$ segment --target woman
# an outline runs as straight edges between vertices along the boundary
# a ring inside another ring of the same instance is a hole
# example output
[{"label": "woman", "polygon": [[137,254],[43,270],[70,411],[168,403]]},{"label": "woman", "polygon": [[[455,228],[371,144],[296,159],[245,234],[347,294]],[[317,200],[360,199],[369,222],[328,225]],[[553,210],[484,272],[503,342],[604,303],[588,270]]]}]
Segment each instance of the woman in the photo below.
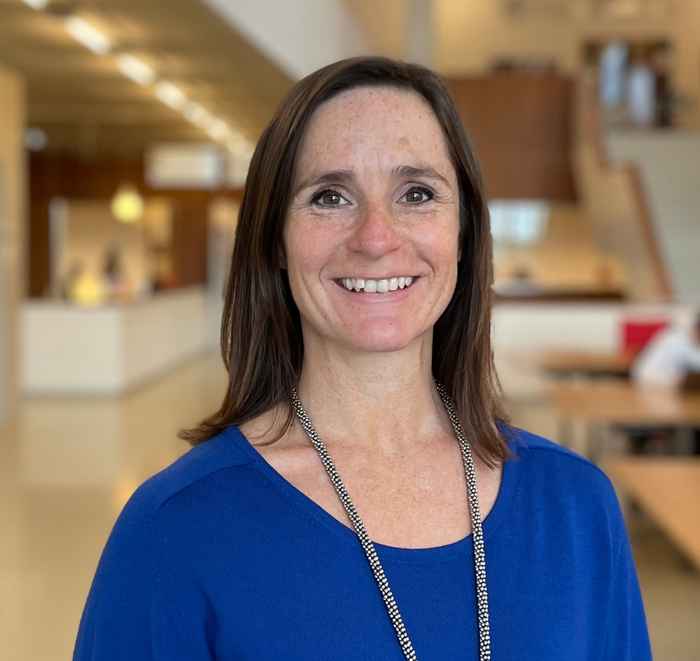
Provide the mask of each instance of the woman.
[{"label": "woman", "polygon": [[644,615],[627,536],[611,483],[595,466],[547,440],[509,426],[499,401],[489,339],[492,271],[489,223],[478,170],[451,99],[437,76],[424,68],[379,58],[356,58],[329,65],[296,84],[260,140],[251,163],[240,215],[225,303],[222,348],[231,383],[220,410],[184,436],[197,447],[140,487],[121,514],[103,554],[81,624],[75,659],[358,659],[631,659],[650,659]]}]

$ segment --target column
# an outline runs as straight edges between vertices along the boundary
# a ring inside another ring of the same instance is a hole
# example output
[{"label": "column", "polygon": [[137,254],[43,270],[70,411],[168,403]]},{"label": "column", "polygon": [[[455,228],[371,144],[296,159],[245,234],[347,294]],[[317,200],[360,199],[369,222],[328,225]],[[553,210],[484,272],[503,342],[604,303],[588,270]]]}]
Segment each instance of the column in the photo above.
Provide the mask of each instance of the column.
[{"label": "column", "polygon": [[433,0],[407,0],[405,7],[405,17],[406,23],[405,60],[431,68],[433,59]]},{"label": "column", "polygon": [[0,428],[9,423],[17,412],[20,387],[20,308],[25,286],[24,269],[26,173],[23,139],[26,112],[24,83],[20,76],[0,65],[0,164]]}]

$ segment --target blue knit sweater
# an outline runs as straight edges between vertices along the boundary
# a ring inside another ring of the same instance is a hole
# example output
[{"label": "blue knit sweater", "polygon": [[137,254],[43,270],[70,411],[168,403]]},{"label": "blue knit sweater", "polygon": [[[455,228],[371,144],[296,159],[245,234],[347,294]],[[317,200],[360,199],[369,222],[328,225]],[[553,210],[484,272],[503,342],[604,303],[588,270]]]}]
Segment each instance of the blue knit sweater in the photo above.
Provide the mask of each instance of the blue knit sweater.
[{"label": "blue knit sweater", "polygon": [[[403,657],[375,581],[354,532],[325,511],[280,475],[235,427],[194,448],[139,487],[120,514],[101,557],[80,624],[73,661],[331,661],[400,661]],[[644,612],[630,546],[615,492],[603,472],[586,460],[544,438],[509,427],[509,443],[516,457],[505,463],[498,499],[484,522],[493,661],[647,661],[651,656]],[[406,549],[375,544],[420,661],[472,660],[478,657],[471,536],[451,544],[426,549]]]}]

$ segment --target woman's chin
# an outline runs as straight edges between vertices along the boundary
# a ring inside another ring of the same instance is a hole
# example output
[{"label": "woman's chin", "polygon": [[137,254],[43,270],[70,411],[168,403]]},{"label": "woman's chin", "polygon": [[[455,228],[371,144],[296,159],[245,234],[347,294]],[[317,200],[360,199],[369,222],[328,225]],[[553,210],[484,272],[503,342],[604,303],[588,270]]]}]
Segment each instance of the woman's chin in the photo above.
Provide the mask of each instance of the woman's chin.
[{"label": "woman's chin", "polygon": [[394,330],[388,331],[379,331],[359,333],[346,339],[346,346],[354,349],[360,352],[396,352],[406,348],[418,339],[415,334],[400,333]]}]

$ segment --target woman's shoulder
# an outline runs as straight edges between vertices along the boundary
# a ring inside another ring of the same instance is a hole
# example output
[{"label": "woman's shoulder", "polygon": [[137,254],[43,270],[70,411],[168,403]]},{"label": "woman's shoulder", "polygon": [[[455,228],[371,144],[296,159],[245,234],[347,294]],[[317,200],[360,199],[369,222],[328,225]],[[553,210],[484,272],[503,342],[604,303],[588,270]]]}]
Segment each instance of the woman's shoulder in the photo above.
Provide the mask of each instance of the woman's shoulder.
[{"label": "woman's shoulder", "polygon": [[587,458],[559,443],[546,437],[521,428],[510,426],[503,431],[512,454],[511,462],[514,470],[520,473],[522,479],[519,482],[522,490],[542,496],[544,493],[560,495],[563,502],[583,501],[609,508],[617,509],[617,497],[611,481],[603,469]]},{"label": "woman's shoulder", "polygon": [[245,440],[237,426],[231,426],[207,440],[191,448],[179,457],[140,484],[133,493],[123,509],[122,517],[127,516],[133,519],[151,519],[167,504],[189,491],[198,489],[202,491],[206,490],[215,477],[223,471],[230,468],[244,467],[253,461],[253,457],[247,449]]},{"label": "woman's shoulder", "polygon": [[604,474],[600,468],[589,459],[569,448],[564,443],[529,430],[511,425],[504,425],[500,427],[503,436],[512,452],[516,461],[525,458],[542,462],[555,461],[574,468],[599,474]]},{"label": "woman's shoulder", "polygon": [[[201,642],[195,635],[206,630],[207,607],[194,583],[195,569],[207,555],[201,546],[214,537],[210,530],[221,521],[220,514],[225,514],[221,484],[231,485],[225,496],[230,497],[246,481],[231,474],[251,463],[237,428],[231,427],[191,449],[141,484],[132,495],[118,516],[100,557],[81,621],[74,655],[74,659],[153,659],[155,644],[168,646],[157,654],[158,658],[203,658],[199,646],[196,653],[187,651]],[[173,623],[182,618],[188,636],[173,639]]]}]

